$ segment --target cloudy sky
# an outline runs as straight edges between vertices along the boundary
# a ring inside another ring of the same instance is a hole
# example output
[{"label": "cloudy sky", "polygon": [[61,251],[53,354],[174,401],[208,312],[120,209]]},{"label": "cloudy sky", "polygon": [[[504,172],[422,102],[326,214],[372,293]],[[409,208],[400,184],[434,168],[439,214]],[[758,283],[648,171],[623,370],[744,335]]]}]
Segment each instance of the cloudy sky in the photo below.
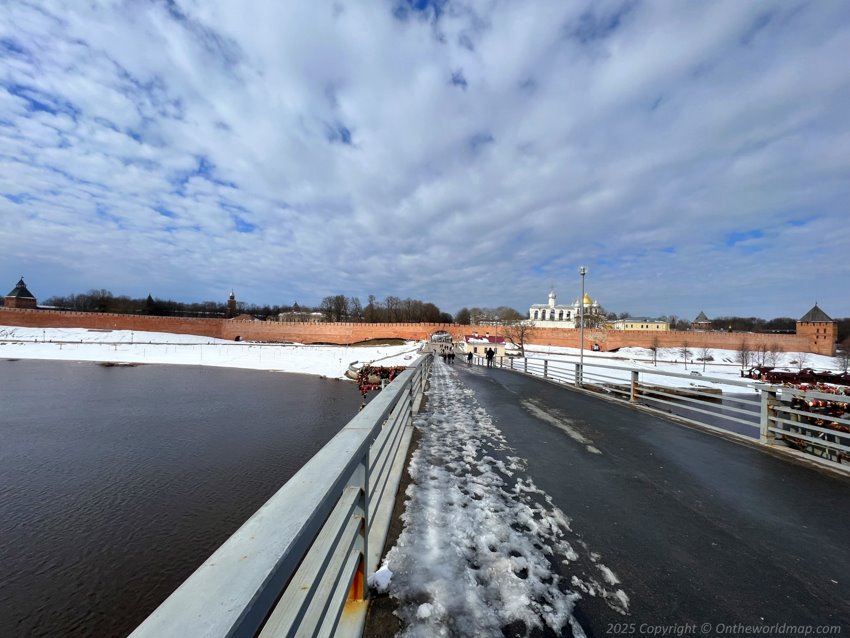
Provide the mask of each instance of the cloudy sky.
[{"label": "cloudy sky", "polygon": [[578,266],[588,265],[587,290],[609,310],[638,314],[800,316],[817,301],[832,317],[850,316],[850,5],[843,0],[748,2],[505,0],[369,0],[342,2],[272,0],[50,1],[0,0],[0,283],[10,289],[22,273],[38,298],[104,287],[117,294],[193,300],[224,299],[232,287],[246,303],[317,303],[328,294],[416,297],[453,312],[465,305],[526,307],[544,301],[552,285],[564,302],[579,294]]}]

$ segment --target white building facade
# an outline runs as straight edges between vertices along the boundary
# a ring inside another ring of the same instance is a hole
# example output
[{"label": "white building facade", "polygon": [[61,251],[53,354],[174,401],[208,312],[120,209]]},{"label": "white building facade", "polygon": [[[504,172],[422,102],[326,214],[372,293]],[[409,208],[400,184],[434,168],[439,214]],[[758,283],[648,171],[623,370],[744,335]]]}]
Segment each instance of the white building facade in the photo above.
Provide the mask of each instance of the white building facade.
[{"label": "white building facade", "polygon": [[584,306],[585,326],[588,325],[587,317],[602,315],[602,309],[598,302],[591,299],[588,294],[585,294],[583,300],[575,299],[572,304],[557,304],[554,290],[549,293],[548,304],[533,304],[529,310],[529,320],[535,327],[556,328],[566,328],[571,329],[579,327],[579,323],[582,305]]}]

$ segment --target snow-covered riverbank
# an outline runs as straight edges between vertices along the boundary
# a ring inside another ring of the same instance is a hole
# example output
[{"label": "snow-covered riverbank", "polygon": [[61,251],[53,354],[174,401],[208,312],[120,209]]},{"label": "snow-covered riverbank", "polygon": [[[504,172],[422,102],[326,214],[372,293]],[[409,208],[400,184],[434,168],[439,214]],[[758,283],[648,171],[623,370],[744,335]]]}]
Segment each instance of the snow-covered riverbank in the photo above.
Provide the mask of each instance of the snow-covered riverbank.
[{"label": "snow-covered riverbank", "polygon": [[352,361],[368,362],[377,361],[381,365],[406,365],[415,359],[420,343],[408,342],[403,345],[383,346],[337,346],[236,342],[191,335],[115,330],[92,330],[73,328],[28,328],[0,326],[0,359],[35,359],[148,364],[197,365],[278,371],[341,378]]}]

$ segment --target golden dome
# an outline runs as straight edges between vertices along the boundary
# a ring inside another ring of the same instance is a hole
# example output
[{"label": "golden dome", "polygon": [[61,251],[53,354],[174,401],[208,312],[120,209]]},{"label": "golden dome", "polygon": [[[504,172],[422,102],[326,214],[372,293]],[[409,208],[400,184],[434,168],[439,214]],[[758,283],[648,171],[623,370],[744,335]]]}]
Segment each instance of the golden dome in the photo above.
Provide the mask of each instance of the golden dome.
[{"label": "golden dome", "polygon": [[586,305],[592,305],[593,302],[587,293],[586,292],[583,298],[583,304]]}]

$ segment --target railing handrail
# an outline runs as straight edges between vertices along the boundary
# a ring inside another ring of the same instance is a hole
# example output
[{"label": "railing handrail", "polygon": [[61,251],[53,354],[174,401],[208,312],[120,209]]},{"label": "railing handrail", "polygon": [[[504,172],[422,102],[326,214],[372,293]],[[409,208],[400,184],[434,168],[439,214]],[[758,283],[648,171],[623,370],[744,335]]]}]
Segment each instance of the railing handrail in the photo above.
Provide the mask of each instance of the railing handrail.
[{"label": "railing handrail", "polygon": [[[350,421],[220,547],[130,635],[136,638],[158,638],[165,636],[194,637],[254,636],[260,630],[328,520],[340,518],[330,516],[346,491],[354,485],[360,492],[361,504],[356,515],[363,518],[363,525],[356,525],[362,559],[359,564],[360,578],[365,581],[369,532],[368,475],[370,447],[385,427],[409,427],[414,394],[422,392],[431,357],[424,354],[404,371]],[[347,551],[354,539],[338,539],[330,552]],[[334,602],[326,614],[338,620],[345,602],[343,598],[338,607]],[[353,519],[349,516],[342,521],[338,537]],[[383,496],[394,499],[395,493]],[[294,616],[303,617],[303,610]]]},{"label": "railing handrail", "polygon": [[[626,366],[566,360],[558,358],[532,357],[499,357],[498,365],[504,369],[532,376],[540,376],[549,381],[625,402],[660,415],[701,427],[739,441],[767,446],[813,463],[835,469],[845,474],[850,473],[850,432],[839,429],[850,427],[850,421],[838,415],[825,415],[814,410],[810,411],[790,409],[782,404],[794,398],[850,404],[850,395],[824,393],[815,389],[792,388],[753,380],[743,380]],[[640,381],[640,375],[686,379],[703,383],[752,389],[759,393],[755,400],[739,397],[725,400],[719,409],[709,409],[713,398],[707,395],[709,389],[691,386],[666,388],[662,383]],[[706,422],[704,415],[729,423],[742,424],[758,430],[759,438],[753,438]],[[610,369],[629,375],[629,379],[601,373]],[[729,401],[759,409],[749,410],[728,405]],[[817,424],[825,419],[837,427],[830,429]],[[679,408],[679,413],[671,415],[671,409]],[[782,418],[781,414],[791,414],[792,418]],[[479,357],[475,360],[480,363],[484,360]]]},{"label": "railing handrail", "polygon": [[[594,361],[590,362],[586,358],[583,366],[590,367],[608,369],[612,369],[631,372],[636,371],[642,374],[653,374],[661,376],[665,376],[683,378],[693,380],[697,378],[714,383],[759,389],[769,385],[753,379],[745,381],[738,379],[732,379],[721,377],[714,377],[706,375],[700,372],[697,376],[690,373],[681,373],[649,369],[644,367],[632,366],[625,365],[621,366],[608,364],[601,364]],[[578,363],[578,356],[575,361],[567,360],[561,358],[553,359],[545,357],[525,357],[525,359],[547,361],[551,364],[555,364],[574,365]],[[515,359],[521,359],[524,357],[515,357]]]}]

